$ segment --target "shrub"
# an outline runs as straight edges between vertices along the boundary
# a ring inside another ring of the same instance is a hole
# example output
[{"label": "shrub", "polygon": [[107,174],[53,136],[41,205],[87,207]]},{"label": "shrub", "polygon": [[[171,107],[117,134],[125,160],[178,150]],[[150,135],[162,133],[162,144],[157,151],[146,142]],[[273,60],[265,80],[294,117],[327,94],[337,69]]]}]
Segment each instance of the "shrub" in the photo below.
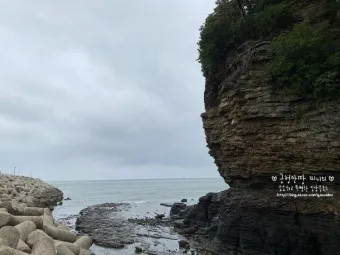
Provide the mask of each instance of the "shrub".
[{"label": "shrub", "polygon": [[236,0],[226,1],[220,0],[216,2],[216,7],[213,13],[209,15],[204,24],[200,29],[200,39],[198,43],[199,49],[199,56],[198,60],[201,64],[203,74],[206,78],[210,72],[217,72],[219,66],[224,64],[225,57],[230,51],[248,39],[258,38],[262,36],[266,36],[281,29],[285,28],[293,22],[293,16],[295,5],[295,0],[286,1],[282,0],[270,0],[243,1],[243,7],[247,15],[247,24],[243,18],[241,12]]},{"label": "shrub", "polygon": [[326,96],[328,88],[333,94],[337,89],[338,85],[336,85],[340,63],[339,53],[335,55],[337,48],[335,44],[337,35],[336,31],[331,28],[330,24],[326,21],[316,24],[312,24],[308,19],[294,26],[290,32],[282,34],[274,39],[271,44],[271,49],[274,55],[274,59],[269,69],[269,75],[272,82],[276,87],[291,86],[298,93],[302,96],[314,96],[320,99]]},{"label": "shrub", "polygon": [[198,42],[199,50],[199,57],[198,61],[201,63],[204,76],[207,77],[210,71],[215,71],[219,65],[223,63],[226,55],[238,42],[241,32],[244,28],[244,26],[241,22],[241,14],[237,11],[236,1],[232,1],[228,2],[218,1],[217,6],[212,14],[209,15],[204,24],[200,29],[200,41]]},{"label": "shrub", "polygon": [[[204,77],[217,74],[224,65],[227,54],[248,39],[257,39],[263,37],[268,37],[272,39],[271,48],[273,60],[269,67],[268,77],[275,88],[282,87],[291,88],[302,96],[312,97],[320,99],[340,97],[340,86],[339,82],[340,72],[340,0],[332,0],[300,1],[296,0],[218,0],[213,13],[209,15],[204,24],[200,29],[199,52],[198,60],[201,64]],[[295,17],[300,6],[305,9],[300,13],[304,13],[303,17],[298,17],[299,23]],[[243,18],[238,2],[242,3],[242,10],[246,13],[247,19]],[[316,8],[309,8],[308,4],[316,4]]]},{"label": "shrub", "polygon": [[279,1],[275,1],[279,3],[273,4],[265,4],[261,3],[262,8],[257,8],[258,10],[250,15],[250,20],[256,37],[266,36],[280,29],[283,29],[289,26],[294,20],[295,1],[285,1],[281,2]]},{"label": "shrub", "polygon": [[319,76],[313,84],[313,96],[318,99],[332,99],[339,98],[340,96],[340,76],[338,72],[336,71],[328,71],[330,72],[326,72]]}]

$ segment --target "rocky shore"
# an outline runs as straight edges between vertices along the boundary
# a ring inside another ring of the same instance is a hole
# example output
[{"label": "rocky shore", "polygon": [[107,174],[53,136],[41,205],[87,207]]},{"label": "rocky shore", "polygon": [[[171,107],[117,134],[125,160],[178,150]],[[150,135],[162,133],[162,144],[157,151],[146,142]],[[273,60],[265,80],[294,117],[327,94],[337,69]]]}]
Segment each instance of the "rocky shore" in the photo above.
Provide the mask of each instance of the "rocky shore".
[{"label": "rocky shore", "polygon": [[84,209],[79,213],[81,215],[77,218],[76,225],[76,230],[82,233],[87,234],[91,236],[95,244],[105,247],[112,248],[123,248],[124,245],[134,243],[134,239],[132,237],[132,228],[122,220],[119,216],[118,212],[128,206],[127,204],[122,204],[106,203],[104,204],[91,206]]},{"label": "rocky shore", "polygon": [[92,239],[88,236],[77,236],[77,234],[69,230],[66,226],[56,223],[52,215],[53,208],[59,202],[63,200],[63,193],[58,189],[40,180],[27,177],[0,174],[0,255],[23,255],[27,254],[44,255],[94,255],[89,249],[92,244]]},{"label": "rocky shore", "polygon": [[176,224],[176,220],[166,215],[155,213],[155,217],[133,218],[126,217],[126,212],[131,209],[131,205],[124,203],[105,203],[102,204],[90,206],[82,210],[76,220],[76,230],[80,233],[89,235],[93,240],[95,244],[102,247],[118,249],[129,248],[141,254],[158,255],[183,254],[193,254],[191,255],[201,254],[199,245],[195,242],[189,243],[185,238],[174,231],[174,224]]}]

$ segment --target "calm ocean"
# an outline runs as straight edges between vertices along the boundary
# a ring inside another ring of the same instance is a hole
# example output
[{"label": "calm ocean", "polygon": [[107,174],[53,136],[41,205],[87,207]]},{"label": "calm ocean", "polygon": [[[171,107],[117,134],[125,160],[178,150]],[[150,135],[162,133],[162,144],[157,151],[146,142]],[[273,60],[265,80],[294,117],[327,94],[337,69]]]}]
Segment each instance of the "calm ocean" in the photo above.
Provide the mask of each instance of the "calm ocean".
[{"label": "calm ocean", "polygon": [[[168,207],[160,206],[160,203],[170,203],[177,202],[184,198],[188,199],[188,204],[193,204],[198,202],[198,198],[209,192],[216,192],[224,190],[228,188],[221,177],[218,179],[169,179],[133,180],[88,181],[49,182],[63,191],[65,197],[71,197],[70,201],[64,201],[63,205],[55,208],[54,215],[56,219],[64,218],[73,215],[78,214],[80,210],[91,205],[109,202],[125,202],[133,205],[131,210],[125,213],[127,217],[144,217],[148,215],[154,215],[155,212],[169,214],[170,208]],[[94,250],[96,254],[131,254],[130,250],[123,251],[124,249],[120,251],[101,248],[94,246]]]}]

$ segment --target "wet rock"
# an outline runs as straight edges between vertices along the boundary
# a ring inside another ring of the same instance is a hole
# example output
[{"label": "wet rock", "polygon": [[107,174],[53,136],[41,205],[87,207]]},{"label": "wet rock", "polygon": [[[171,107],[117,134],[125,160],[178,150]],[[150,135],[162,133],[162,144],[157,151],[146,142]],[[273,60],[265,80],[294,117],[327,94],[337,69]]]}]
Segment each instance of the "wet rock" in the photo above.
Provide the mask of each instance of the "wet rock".
[{"label": "wet rock", "polygon": [[172,207],[171,206],[170,216],[172,217],[173,215],[180,216],[184,216],[180,214],[182,213],[181,212],[182,210],[187,208],[187,205],[186,204],[181,202],[182,203],[174,203]]},{"label": "wet rock", "polygon": [[[184,228],[182,227],[188,228],[184,231],[187,233],[192,233],[194,229],[200,228],[205,229],[214,225],[218,224],[218,214],[220,206],[220,199],[221,193],[208,193],[208,194],[199,198],[199,202],[198,204],[187,207],[181,206],[186,209],[181,209],[181,207],[176,208],[172,213],[177,213],[176,215],[181,217],[184,219],[183,222],[175,221],[175,227],[178,228]],[[213,228],[210,230],[215,231]],[[171,217],[174,218],[174,215]]]},{"label": "wet rock", "polygon": [[[138,243],[138,247],[142,248],[144,253],[150,252],[150,244],[143,243],[144,240],[148,240],[148,242],[155,240],[167,240],[176,242],[178,237],[172,233],[169,227],[173,226],[173,222],[169,218],[165,218],[165,214],[158,214],[159,218],[132,218],[126,219],[123,212],[131,208],[130,204],[105,203],[107,204],[96,205],[83,209],[76,221],[76,229],[82,234],[86,234],[90,236],[95,244],[103,247],[114,248],[122,248],[129,244]],[[159,244],[159,250],[157,254],[160,254],[162,246]]]},{"label": "wet rock", "polygon": [[182,199],[181,202],[187,202],[187,199]]},{"label": "wet rock", "polygon": [[89,235],[93,239],[94,243],[100,246],[111,248],[123,248],[125,244],[131,244],[131,237],[133,234],[133,228],[122,219],[118,214],[120,208],[124,207],[128,207],[128,204],[114,203],[106,203],[104,204],[91,206],[86,208],[81,211],[79,216],[76,221],[76,230],[81,233]]},{"label": "wet rock", "polygon": [[158,251],[153,250],[149,250],[145,252],[147,253],[145,254],[152,255],[158,255]]},{"label": "wet rock", "polygon": [[154,241],[154,246],[156,246],[160,244],[161,244],[161,242],[157,240]]},{"label": "wet rock", "polygon": [[183,219],[183,216],[176,215],[172,215],[171,218],[171,220],[175,221],[178,220]]},{"label": "wet rock", "polygon": [[165,216],[165,214],[157,214],[155,217],[155,219],[163,219]]},{"label": "wet rock", "polygon": [[57,221],[58,224],[61,224],[66,226],[71,229],[75,229],[75,223],[77,219],[77,217],[80,215],[70,215],[68,216],[59,218]]},{"label": "wet rock", "polygon": [[148,250],[150,248],[150,244],[148,243],[143,242],[140,246],[143,250]]},{"label": "wet rock", "polygon": [[160,203],[160,205],[167,207],[171,207],[174,205],[170,203]]},{"label": "wet rock", "polygon": [[180,240],[179,242],[178,240],[179,246],[180,248],[189,249],[190,249],[190,245],[188,241],[184,240]]},{"label": "wet rock", "polygon": [[177,228],[182,228],[186,225],[184,225],[184,220],[182,219],[180,220],[178,220],[174,221],[174,226]]},{"label": "wet rock", "polygon": [[[187,228],[186,228],[182,231],[180,232],[185,234],[187,235],[190,235],[192,237],[191,235],[195,234],[198,229],[197,225],[193,225],[195,226],[191,226]],[[195,237],[194,235],[193,237]]]},{"label": "wet rock", "polygon": [[137,246],[135,248],[135,253],[139,253],[143,252],[143,249],[141,247]]},{"label": "wet rock", "polygon": [[163,218],[161,221],[159,219],[151,218],[141,218],[143,219],[134,218],[136,219],[130,218],[129,217],[128,221],[135,224],[144,226],[157,227],[163,226],[164,227],[169,226],[167,227],[173,226],[173,222],[169,219],[168,218],[166,219]]}]

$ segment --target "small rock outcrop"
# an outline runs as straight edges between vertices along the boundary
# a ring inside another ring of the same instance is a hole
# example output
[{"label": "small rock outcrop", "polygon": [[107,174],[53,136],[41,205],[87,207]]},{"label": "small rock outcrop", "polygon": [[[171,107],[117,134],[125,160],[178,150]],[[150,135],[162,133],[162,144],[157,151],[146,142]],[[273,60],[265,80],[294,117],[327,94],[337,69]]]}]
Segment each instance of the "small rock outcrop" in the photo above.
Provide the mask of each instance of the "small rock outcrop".
[{"label": "small rock outcrop", "polygon": [[171,218],[177,217],[179,216],[183,216],[185,211],[183,210],[187,208],[187,205],[186,204],[181,202],[182,203],[177,203],[179,202],[175,203],[174,203],[171,208],[170,213]]},{"label": "small rock outcrop", "polygon": [[174,221],[175,229],[181,234],[194,236],[197,238],[201,236],[215,238],[219,222],[218,217],[219,211],[221,204],[221,199],[223,195],[226,191],[218,193],[209,193],[204,196],[200,197],[198,204],[193,205],[189,206],[182,206],[181,210],[177,210],[179,205],[175,206],[175,204],[171,210],[173,219],[178,219]]},{"label": "small rock outcrop", "polygon": [[170,207],[172,207],[173,204],[169,203],[160,203],[161,206]]},{"label": "small rock outcrop", "polygon": [[143,249],[141,247],[137,246],[135,248],[135,253],[142,253],[143,251]]},{"label": "small rock outcrop", "polygon": [[118,212],[123,208],[128,206],[127,204],[111,203],[104,203],[106,204],[96,205],[90,206],[80,211],[79,216],[76,221],[76,230],[84,234],[89,235],[93,239],[94,243],[100,246],[110,248],[123,248],[125,244],[130,244],[134,243],[134,239],[130,237],[133,236],[133,230],[130,225],[126,224],[125,221],[121,220],[118,216]]},{"label": "small rock outcrop", "polygon": [[178,240],[179,246],[180,248],[189,249],[190,249],[190,245],[188,241],[184,240],[180,240],[179,242]]},{"label": "small rock outcrop", "polygon": [[155,219],[159,219],[160,220],[164,218],[165,216],[165,214],[156,214]]}]

